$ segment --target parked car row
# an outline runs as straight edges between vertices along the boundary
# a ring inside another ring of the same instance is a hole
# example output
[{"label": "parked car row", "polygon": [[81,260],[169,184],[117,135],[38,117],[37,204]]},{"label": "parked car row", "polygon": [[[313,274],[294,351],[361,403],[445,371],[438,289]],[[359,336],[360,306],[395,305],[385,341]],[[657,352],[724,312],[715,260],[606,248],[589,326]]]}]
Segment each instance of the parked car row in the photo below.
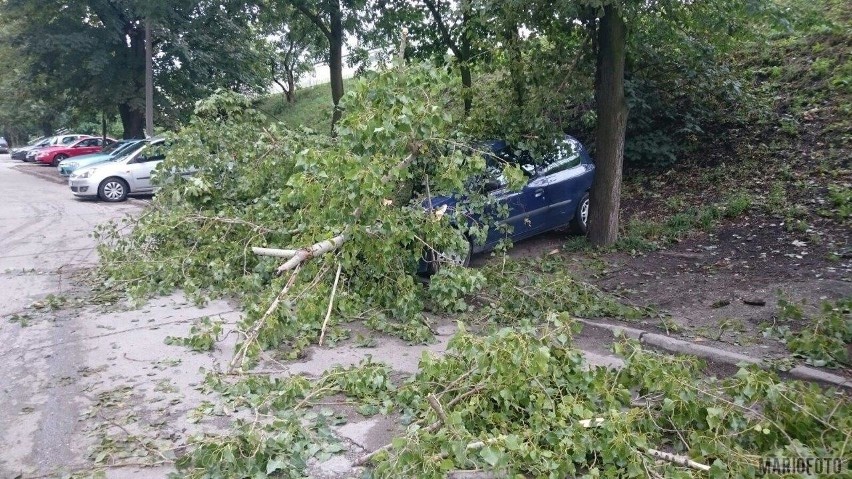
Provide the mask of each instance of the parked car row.
[{"label": "parked car row", "polygon": [[93,138],[93,136],[81,134],[65,134],[38,139],[23,147],[17,148],[11,150],[11,159],[16,160],[34,162],[37,153],[43,149],[51,147],[56,147],[69,146],[74,144],[80,140],[86,138]]},{"label": "parked car row", "polygon": [[142,140],[136,143],[137,147],[127,146],[121,153],[99,162],[89,163],[83,167],[77,166],[69,176],[69,186],[73,194],[78,197],[98,198],[104,201],[113,202],[124,201],[129,195],[140,194],[151,194],[154,190],[151,179],[153,171],[165,158],[168,146],[163,139]]},{"label": "parked car row", "polygon": [[80,134],[65,134],[38,139],[23,147],[11,150],[11,157],[16,160],[55,166],[60,175],[68,178],[68,184],[74,196],[86,198],[98,198],[104,201],[115,202],[125,200],[129,195],[153,193],[153,186],[151,180],[153,170],[165,159],[166,147],[163,138],[124,140],[117,141],[113,139]]}]

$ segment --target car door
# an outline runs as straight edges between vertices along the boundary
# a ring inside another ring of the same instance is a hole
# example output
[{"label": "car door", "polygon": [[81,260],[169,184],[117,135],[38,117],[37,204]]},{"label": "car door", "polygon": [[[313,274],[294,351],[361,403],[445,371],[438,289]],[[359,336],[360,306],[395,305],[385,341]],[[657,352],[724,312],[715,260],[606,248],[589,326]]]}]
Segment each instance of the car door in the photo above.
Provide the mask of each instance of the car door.
[{"label": "car door", "polygon": [[575,211],[579,200],[590,186],[587,165],[582,161],[583,151],[581,144],[573,138],[567,136],[556,144],[553,152],[546,157],[541,170],[539,183],[543,189],[549,202],[549,209],[544,220],[550,229],[565,225],[569,222]]},{"label": "car door", "polygon": [[165,157],[165,148],[163,144],[158,144],[150,145],[134,158],[129,165],[132,177],[132,184],[131,188],[132,192],[148,192],[154,190],[151,181],[152,172],[156,167]]},{"label": "car door", "polygon": [[84,155],[98,152],[101,148],[100,145],[102,140],[99,138],[91,138],[89,139],[85,139],[79,142],[74,148],[74,156]]},{"label": "car door", "polygon": [[493,210],[488,214],[492,217],[497,217],[499,225],[506,225],[510,227],[506,232],[504,228],[490,229],[485,246],[490,247],[499,241],[506,238],[516,241],[523,239],[538,233],[546,226],[543,221],[549,205],[545,192],[534,180],[534,168],[528,164],[524,164],[526,159],[504,151],[497,155],[502,162],[510,162],[521,165],[522,169],[530,175],[531,179],[520,191],[513,191],[508,188],[504,179],[498,175],[497,181],[500,187],[490,194],[497,204],[503,206],[509,213],[503,218]]}]

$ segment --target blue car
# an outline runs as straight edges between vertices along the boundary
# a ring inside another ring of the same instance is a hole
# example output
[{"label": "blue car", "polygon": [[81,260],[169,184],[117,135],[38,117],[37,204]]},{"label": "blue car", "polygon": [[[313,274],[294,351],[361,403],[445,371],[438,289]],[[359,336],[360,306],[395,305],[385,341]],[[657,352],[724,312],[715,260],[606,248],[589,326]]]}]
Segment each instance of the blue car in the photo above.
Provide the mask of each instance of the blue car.
[{"label": "blue car", "polygon": [[61,161],[57,167],[59,173],[63,176],[70,176],[73,171],[99,163],[119,158],[134,152],[144,145],[145,140],[137,140],[123,140],[116,142],[104,147],[101,152],[93,154],[79,156],[66,159]]},{"label": "blue car", "polygon": [[[567,135],[554,145],[554,150],[537,161],[533,161],[527,154],[514,152],[511,147],[501,140],[486,144],[494,158],[487,158],[490,174],[485,186],[487,192],[497,204],[505,205],[508,210],[508,216],[498,222],[510,226],[508,234],[503,228],[490,228],[485,242],[468,240],[468,246],[463,252],[427,252],[425,264],[419,268],[420,272],[435,273],[442,263],[447,264],[467,265],[472,254],[490,250],[496,247],[500,241],[507,238],[515,242],[558,228],[568,226],[577,234],[585,234],[587,230],[589,209],[589,192],[595,175],[595,166],[587,150],[577,139]],[[499,162],[509,162],[519,165],[528,177],[528,183],[519,191],[509,190],[498,166]],[[433,196],[431,207],[437,209],[456,210],[464,200],[464,196]],[[469,222],[479,222],[482,218],[470,217]]]}]

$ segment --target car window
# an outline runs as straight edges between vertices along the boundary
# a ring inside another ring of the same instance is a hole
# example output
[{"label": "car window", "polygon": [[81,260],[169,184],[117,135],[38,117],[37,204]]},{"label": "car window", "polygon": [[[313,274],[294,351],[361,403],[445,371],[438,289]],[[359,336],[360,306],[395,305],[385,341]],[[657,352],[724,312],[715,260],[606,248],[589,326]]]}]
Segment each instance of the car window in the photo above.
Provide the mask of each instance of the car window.
[{"label": "car window", "polygon": [[128,145],[126,143],[118,142],[113,142],[115,143],[110,143],[107,145],[102,149],[102,153],[111,153],[120,151],[122,149]]},{"label": "car window", "polygon": [[136,162],[140,163],[145,162],[159,161],[165,159],[165,155],[167,147],[166,145],[162,143],[157,144],[149,145],[141,155],[137,158]]},{"label": "car window", "polygon": [[98,145],[100,140],[92,138],[94,139],[87,139],[80,142],[80,146],[87,147],[99,146]]},{"label": "car window", "polygon": [[554,174],[579,165],[581,162],[581,154],[580,145],[578,141],[570,137],[566,137],[555,145],[554,151],[543,158],[544,162],[540,171],[541,176]]},{"label": "car window", "polygon": [[66,137],[61,139],[61,144],[63,145],[67,145],[72,143],[78,139],[79,138],[75,137],[71,136],[73,137]]}]

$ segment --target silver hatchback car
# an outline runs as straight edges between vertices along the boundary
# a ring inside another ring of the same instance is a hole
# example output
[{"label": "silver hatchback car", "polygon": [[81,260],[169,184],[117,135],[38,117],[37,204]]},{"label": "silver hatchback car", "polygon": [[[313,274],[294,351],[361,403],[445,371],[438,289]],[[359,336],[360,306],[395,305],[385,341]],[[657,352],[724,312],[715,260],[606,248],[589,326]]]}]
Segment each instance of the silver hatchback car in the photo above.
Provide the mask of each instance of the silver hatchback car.
[{"label": "silver hatchback car", "polygon": [[97,197],[104,201],[113,202],[124,201],[128,195],[150,193],[154,190],[151,180],[153,171],[165,158],[167,146],[162,139],[152,140],[144,147],[129,155],[74,171],[69,178],[69,185],[73,194],[79,197]]}]

